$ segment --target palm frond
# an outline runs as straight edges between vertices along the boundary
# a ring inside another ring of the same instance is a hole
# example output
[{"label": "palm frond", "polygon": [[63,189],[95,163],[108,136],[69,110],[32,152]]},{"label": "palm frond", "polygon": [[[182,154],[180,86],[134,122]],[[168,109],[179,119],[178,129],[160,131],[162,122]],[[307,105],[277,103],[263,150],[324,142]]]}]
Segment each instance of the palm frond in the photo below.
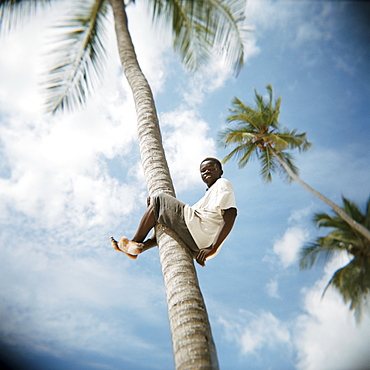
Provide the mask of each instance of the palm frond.
[{"label": "palm frond", "polygon": [[[295,166],[293,162],[294,158],[294,156],[289,153],[285,151],[280,151],[282,152],[276,152],[276,155],[281,158],[281,159],[285,164],[294,174],[298,176],[299,175],[299,171],[298,167]],[[284,182],[291,183],[293,180],[289,174],[284,167],[285,166],[279,165],[279,171],[281,176]]]},{"label": "palm frond", "polygon": [[250,131],[254,131],[256,133],[260,131],[268,131],[268,127],[264,118],[261,112],[257,111],[252,108],[247,106],[243,103],[237,98],[235,97],[232,103],[233,108],[228,110],[232,113],[226,118],[227,122],[234,122],[238,125]]},{"label": "palm frond", "polygon": [[222,132],[219,134],[221,139],[225,144],[226,145],[232,143],[240,143],[238,142],[245,144],[253,143],[253,141],[256,136],[253,132],[251,132],[246,128],[242,128],[240,129],[227,129]]},{"label": "palm frond", "polygon": [[306,133],[301,133],[303,134],[297,134],[296,137],[300,138],[302,144],[300,145],[299,146],[299,151],[306,151],[312,147],[312,143],[307,140]]},{"label": "palm frond", "polygon": [[57,0],[30,0],[26,1],[18,0],[1,0],[0,5],[0,32],[6,32],[16,27],[23,21],[27,21],[35,12],[51,3]]},{"label": "palm frond", "polygon": [[370,197],[369,197],[366,205],[365,214],[364,226],[368,228],[369,230],[370,228]]},{"label": "palm frond", "polygon": [[265,103],[262,97],[259,99],[260,103],[261,111],[268,126],[272,127],[276,129],[277,129],[279,125],[278,120],[280,113],[280,111],[281,97],[278,98],[275,103],[275,107],[273,104],[273,89],[271,85],[270,84],[265,87],[268,91],[269,97],[268,102]]},{"label": "palm frond", "polygon": [[240,144],[235,147],[225,158],[223,158],[222,162],[225,163],[233,157],[239,158],[238,159],[238,164],[240,168],[242,168],[246,166],[251,158],[253,153],[256,152],[256,153],[258,157],[258,154],[254,145],[248,144]]},{"label": "palm frond", "polygon": [[[258,93],[256,89],[254,89],[255,97],[255,101],[257,108],[256,110],[263,111],[265,108],[264,100],[262,95]],[[266,87],[267,89],[269,88],[267,87]]]},{"label": "palm frond", "polygon": [[[314,220],[319,228],[325,227],[334,229],[342,231],[341,239],[345,240],[349,243],[357,244],[359,247],[361,243],[361,248],[370,248],[368,240],[360,233],[356,230],[349,224],[345,221],[336,213],[332,216],[324,213],[319,214],[315,215]],[[368,208],[364,214],[357,205],[344,197],[342,197],[343,202],[344,206],[342,208],[351,218],[366,227],[366,220],[368,216]]]},{"label": "palm frond", "polygon": [[288,149],[287,148],[289,144],[285,139],[280,136],[280,134],[269,133],[265,133],[267,134],[264,134],[264,141],[267,143],[272,147],[273,147],[276,152],[280,152],[286,149]]},{"label": "palm frond", "polygon": [[238,73],[244,61],[244,42],[247,30],[244,24],[245,1],[241,0],[206,0],[202,1],[192,0],[150,0],[153,11],[153,19],[157,22],[161,20],[171,23],[174,36],[174,48],[180,55],[186,67],[190,70],[196,70],[201,66],[208,62],[215,51],[224,56],[227,63]]},{"label": "palm frond", "polygon": [[249,31],[246,27],[245,22],[245,1],[241,0],[209,0],[212,9],[214,10],[211,18],[213,22],[212,25],[215,30],[215,41],[214,46],[218,47],[218,54],[224,57],[228,65],[238,74],[244,62],[244,45]]},{"label": "palm frond", "polygon": [[356,203],[352,202],[344,197],[342,197],[343,204],[344,204],[343,208],[345,211],[347,213],[355,220],[360,223],[364,223],[365,219],[365,217],[363,213],[361,211],[359,207]]},{"label": "palm frond", "polygon": [[358,258],[355,258],[346,265],[336,271],[323,292],[323,297],[330,286],[334,286],[341,294],[345,303],[350,302],[350,310],[355,312],[356,321],[360,322],[362,315],[363,307],[368,301],[370,294],[370,277],[368,272],[369,270],[370,259],[362,260]]},{"label": "palm frond", "polygon": [[267,182],[271,182],[272,180],[272,173],[273,173],[277,170],[278,166],[278,164],[276,160],[273,156],[270,150],[271,149],[267,147],[265,150],[263,150],[260,156],[261,164],[261,169],[260,174],[264,181]]},{"label": "palm frond", "polygon": [[279,137],[285,140],[289,145],[289,149],[294,149],[298,148],[300,152],[308,150],[312,145],[312,143],[308,142],[307,138],[306,137],[306,133],[297,134],[297,130],[296,129],[290,130],[285,128],[283,131],[279,132]]},{"label": "palm frond", "polygon": [[[320,213],[315,214],[314,220],[319,228],[329,228],[330,230],[327,236],[317,238],[315,242],[303,248],[300,253],[300,269],[312,268],[319,256],[323,255],[327,259],[331,258],[335,252],[346,251],[352,258],[349,263],[335,272],[324,290],[323,297],[330,286],[332,286],[338,290],[342,296],[345,303],[350,302],[350,310],[354,311],[356,320],[360,321],[363,306],[370,297],[370,243],[366,238],[341,218],[335,211],[334,214]],[[343,197],[343,209],[356,220],[364,225],[369,214],[369,201],[367,204],[366,212],[364,215],[358,206],[354,203]]]},{"label": "palm frond", "polygon": [[256,151],[254,146],[250,145],[247,146],[246,145],[243,151],[240,151],[240,158],[238,164],[239,168],[244,168],[249,162],[252,157],[252,156],[254,152],[257,156],[258,158],[258,152]]},{"label": "palm frond", "polygon": [[269,107],[269,111],[270,110],[267,115],[266,119],[269,119],[268,124],[269,126],[274,128],[275,129],[280,129],[280,125],[278,120],[280,115],[280,111],[281,97],[280,97],[276,100],[275,105],[275,107]]},{"label": "palm frond", "polygon": [[324,213],[325,214],[316,214],[314,219],[317,224],[318,228],[324,228],[322,227],[329,228],[334,228],[343,231],[349,231],[353,230],[351,228],[343,219],[336,215],[332,216],[329,215]]},{"label": "palm frond", "polygon": [[318,258],[321,256],[323,257],[325,262],[331,259],[334,255],[338,253],[338,250],[333,245],[327,244],[319,237],[317,242],[308,244],[308,245],[300,250],[299,257],[299,261],[300,261],[299,265],[300,269],[311,269],[315,264]]},{"label": "palm frond", "polygon": [[106,1],[102,0],[76,0],[73,4],[73,9],[63,18],[59,22],[54,28],[58,33],[55,37],[54,42],[57,46],[53,51],[51,56],[54,57],[45,83],[48,94],[48,100],[46,106],[46,111],[54,113],[58,110],[65,108],[72,110],[76,107],[84,104],[88,95],[96,88],[97,84],[100,79],[106,55],[104,46],[105,42],[105,33],[108,9]]}]

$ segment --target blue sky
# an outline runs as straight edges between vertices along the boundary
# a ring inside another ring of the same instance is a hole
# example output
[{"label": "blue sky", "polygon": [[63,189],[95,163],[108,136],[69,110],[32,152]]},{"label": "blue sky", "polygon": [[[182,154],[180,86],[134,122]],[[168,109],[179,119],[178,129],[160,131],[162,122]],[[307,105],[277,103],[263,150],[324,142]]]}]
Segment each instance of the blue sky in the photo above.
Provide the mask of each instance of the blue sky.
[{"label": "blue sky", "polygon": [[[133,261],[111,249],[108,237],[132,236],[145,206],[147,193],[139,159],[133,103],[117,59],[113,29],[109,31],[108,49],[110,53],[103,81],[83,111],[51,117],[42,115],[43,96],[38,84],[47,63],[45,29],[53,17],[42,17],[0,40],[0,280],[0,354],[3,359],[25,368],[52,369],[173,369],[172,352],[164,290],[157,249],[150,250]],[[226,120],[233,96],[253,105],[254,90],[266,94],[265,85],[272,84],[276,97],[282,96],[280,123],[306,133],[313,146],[308,152],[295,156],[303,180],[339,204],[342,194],[364,207],[369,194],[370,173],[369,168],[369,28],[365,25],[370,6],[366,2],[300,1],[249,1],[247,8],[247,22],[251,29],[245,46],[246,56],[245,66],[236,79],[218,60],[196,75],[186,74],[172,51],[169,36],[152,30],[144,7],[138,3],[129,10],[130,25],[139,60],[154,91],[167,156],[178,198],[188,203],[195,203],[206,190],[198,174],[199,162],[208,155],[224,158],[228,151],[217,145],[218,132],[226,127]],[[226,163],[224,176],[234,184],[239,212],[234,229],[218,256],[197,271],[205,300],[222,369],[293,369],[316,370],[359,369],[369,362],[370,320],[367,312],[361,326],[356,326],[353,316],[335,291],[329,290],[322,300],[322,292],[334,271],[347,262],[347,256],[339,256],[334,260],[303,272],[298,269],[297,254],[302,246],[322,234],[311,221],[313,213],[331,210],[297,184],[287,185],[277,175],[271,184],[264,184],[259,176],[258,162],[254,161],[241,171],[235,162]]]}]

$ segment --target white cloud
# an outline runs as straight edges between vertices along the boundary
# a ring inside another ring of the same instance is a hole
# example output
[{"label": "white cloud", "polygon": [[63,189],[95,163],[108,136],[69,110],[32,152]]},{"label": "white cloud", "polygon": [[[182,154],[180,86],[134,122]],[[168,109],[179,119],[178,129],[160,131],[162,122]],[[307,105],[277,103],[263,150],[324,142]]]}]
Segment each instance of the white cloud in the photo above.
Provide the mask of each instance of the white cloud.
[{"label": "white cloud", "polygon": [[302,18],[300,19],[301,23],[297,28],[296,39],[297,44],[308,42],[314,42],[318,40],[324,40],[329,41],[332,36],[332,32],[333,22],[331,17],[333,9],[332,5],[326,3],[317,8],[313,7],[311,12],[312,16],[308,18],[304,19],[302,12],[301,14]]},{"label": "white cloud", "polygon": [[164,145],[172,176],[177,190],[182,191],[197,184],[198,185],[200,181],[199,167],[201,160],[209,156],[214,156],[215,152],[215,141],[207,136],[209,128],[208,124],[199,117],[194,110],[184,109],[179,110],[163,114],[161,120],[164,133]]},{"label": "white cloud", "polygon": [[297,262],[299,252],[302,247],[308,236],[308,233],[304,230],[298,227],[289,227],[284,234],[279,240],[275,241],[273,248],[273,252],[278,256],[284,267],[287,267]]},{"label": "white cloud", "polygon": [[[129,213],[144,188],[144,183],[127,185],[112,177],[106,160],[125,161],[136,139],[136,114],[130,90],[121,70],[118,59],[116,42],[113,26],[109,29],[108,51],[111,56],[98,94],[94,94],[85,107],[74,113],[47,117],[42,115],[43,101],[38,84],[45,61],[39,50],[45,50],[45,30],[50,20],[45,18],[34,20],[25,30],[20,28],[1,41],[4,52],[0,56],[0,78],[2,82],[0,90],[0,104],[2,109],[1,142],[0,150],[2,158],[0,185],[1,200],[0,205],[2,219],[7,220],[9,208],[21,212],[31,217],[38,217],[45,227],[52,227],[56,224],[61,224],[67,219],[84,227],[100,224],[109,224],[120,215]],[[163,61],[162,55],[169,49],[168,40],[147,37],[153,34],[149,21],[143,23],[143,18],[148,19],[147,15],[137,16],[144,11],[141,6],[132,8],[133,15],[131,25],[140,55],[143,61],[142,66],[149,79],[154,91],[161,90],[165,77],[165,63],[152,63],[153,58]],[[137,157],[130,163],[125,163],[124,168],[129,165],[137,166]]]},{"label": "white cloud", "polygon": [[[34,50],[39,50],[41,46],[40,27],[33,23],[31,25],[33,31],[27,32],[19,30],[0,40],[2,52],[0,55],[0,78],[1,82],[0,91],[0,104],[1,110],[16,111],[29,113],[40,113],[40,107],[42,103],[41,97],[37,90],[37,74],[39,70],[40,61],[40,57],[35,54]],[[28,63],[25,63],[26,59]]]},{"label": "white cloud", "polygon": [[[228,340],[235,343],[240,347],[240,351],[242,355],[255,354],[261,357],[267,347],[274,349],[278,348],[288,358],[295,352],[293,359],[296,368],[302,370],[346,370],[350,369],[359,370],[367,369],[370,359],[368,344],[370,340],[370,311],[366,312],[360,325],[356,324],[353,314],[344,303],[341,296],[333,289],[329,289],[323,299],[322,294],[328,282],[335,271],[348,262],[348,256],[344,254],[338,256],[326,265],[323,276],[313,286],[302,289],[302,295],[304,306],[304,314],[300,314],[292,320],[280,320],[271,312],[264,311],[257,314],[241,310],[226,319],[222,317],[218,320],[223,326]],[[269,282],[270,287],[273,291],[276,286],[273,281]]]},{"label": "white cloud", "polygon": [[273,29],[285,36],[280,39],[285,41],[282,47],[291,47],[295,48],[304,44],[308,45],[320,40],[330,40],[333,30],[332,14],[333,8],[331,4],[321,2],[309,4],[300,4],[296,2],[266,1],[251,0],[247,2],[247,16],[256,26],[258,34],[265,30]]},{"label": "white cloud", "polygon": [[288,325],[278,319],[270,312],[262,312],[257,315],[243,310],[240,310],[236,320],[233,321],[229,319],[220,318],[219,320],[225,328],[228,339],[236,342],[241,347],[241,351],[243,355],[255,353],[262,348],[266,347],[273,348],[282,345],[288,346],[291,339],[290,333]]},{"label": "white cloud", "polygon": [[247,1],[246,14],[249,21],[258,26],[257,30],[262,29],[267,29],[271,28],[282,27],[287,24],[287,20],[291,17],[291,10],[274,2],[266,1],[262,2],[258,0],[251,0]]},{"label": "white cloud", "polygon": [[352,76],[353,76],[355,72],[355,68],[352,63],[342,56],[333,56],[333,60],[334,64],[337,69],[345,72]]},{"label": "white cloud", "polygon": [[273,298],[281,298],[278,291],[278,281],[276,280],[270,280],[266,285],[266,289],[269,296]]},{"label": "white cloud", "polygon": [[322,300],[323,291],[334,271],[348,262],[348,256],[339,256],[334,260],[326,265],[324,276],[312,287],[304,292],[304,305],[306,313],[297,318],[294,338],[299,360],[296,368],[307,370],[344,370],[351,369],[358,370],[367,368],[370,361],[368,346],[370,339],[370,315],[366,315],[361,325],[356,325],[353,315],[348,309],[348,305],[344,304],[341,296],[334,289],[329,289]]},{"label": "white cloud", "polygon": [[149,82],[154,94],[162,90],[165,81],[168,76],[166,72],[170,56],[168,52],[172,51],[172,39],[169,32],[160,32],[153,26],[151,16],[147,10],[148,6],[144,3],[138,2],[133,6],[128,6],[127,11],[129,22],[129,28],[133,41],[140,66]]},{"label": "white cloud", "polygon": [[[149,327],[164,325],[162,312],[165,308],[163,285],[161,279],[133,274],[126,260],[122,258],[122,263],[113,263],[112,254],[100,251],[99,258],[92,252],[83,256],[68,255],[65,250],[56,258],[47,251],[57,248],[63,249],[62,245],[44,245],[43,250],[31,240],[27,242],[18,237],[16,245],[2,246],[2,257],[0,263],[0,276],[3,282],[0,288],[0,293],[3,303],[0,307],[1,327],[1,337],[3,342],[16,344],[40,352],[52,353],[57,356],[78,350],[109,354],[115,357],[129,357],[133,360],[141,351],[153,351],[155,346],[149,339],[137,334],[134,323],[138,318]],[[147,307],[156,308],[147,311]],[[145,310],[145,315],[140,314]]]},{"label": "white cloud", "polygon": [[[199,71],[193,74],[189,80],[189,84],[183,92],[184,102],[190,107],[195,107],[199,106],[207,95],[223,87],[227,80],[234,78],[232,70],[227,66],[222,58],[214,57],[210,63]],[[260,50],[256,45],[256,39],[252,32],[245,44],[244,58],[245,64],[250,59],[258,54]]]},{"label": "white cloud", "polygon": [[313,212],[313,204],[311,204],[303,209],[293,210],[289,218],[288,219],[288,223],[291,224],[295,225],[299,225],[309,218],[311,218],[311,216]]},{"label": "white cloud", "polygon": [[205,95],[223,86],[223,85],[228,78],[230,78],[231,73],[229,69],[226,68],[220,60],[216,61],[209,66],[207,66],[207,69],[201,71],[194,74],[189,83],[186,87],[186,91],[183,91],[183,96],[184,100],[189,107],[197,107],[203,102]]},{"label": "white cloud", "polygon": [[[0,193],[2,194],[0,206],[3,211],[2,217],[6,217],[5,210],[9,206],[32,217],[39,216],[46,225],[63,220],[71,210],[88,218],[82,222],[99,222],[96,217],[101,221],[110,214],[117,213],[116,203],[120,200],[125,202],[128,212],[132,206],[135,187],[130,187],[109,176],[108,171],[102,158],[112,158],[127,152],[135,134],[124,127],[108,120],[97,111],[46,121],[44,120],[37,121],[31,124],[25,124],[12,119],[8,126],[0,127],[3,145],[2,155],[11,168],[10,177],[0,179]],[[130,197],[126,196],[131,193]]]}]

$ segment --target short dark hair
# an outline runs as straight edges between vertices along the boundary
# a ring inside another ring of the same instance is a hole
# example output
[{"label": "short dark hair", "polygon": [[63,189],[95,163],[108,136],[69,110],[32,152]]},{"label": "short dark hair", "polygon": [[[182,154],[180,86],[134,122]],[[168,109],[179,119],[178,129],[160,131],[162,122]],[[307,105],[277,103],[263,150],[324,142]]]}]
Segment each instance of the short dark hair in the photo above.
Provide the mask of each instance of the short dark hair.
[{"label": "short dark hair", "polygon": [[217,164],[220,170],[222,170],[222,166],[221,162],[217,159],[212,157],[208,157],[204,159],[201,163],[201,164],[205,162],[206,161],[211,161],[216,164]]}]

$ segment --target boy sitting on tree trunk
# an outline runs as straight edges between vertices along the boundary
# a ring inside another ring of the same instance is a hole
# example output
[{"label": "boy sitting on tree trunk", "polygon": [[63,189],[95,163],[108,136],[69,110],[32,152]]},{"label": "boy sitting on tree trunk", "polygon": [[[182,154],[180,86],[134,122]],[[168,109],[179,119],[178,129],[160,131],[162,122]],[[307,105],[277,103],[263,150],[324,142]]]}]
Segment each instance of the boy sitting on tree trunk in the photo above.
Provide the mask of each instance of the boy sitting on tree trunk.
[{"label": "boy sitting on tree trunk", "polygon": [[205,266],[205,261],[216,256],[219,252],[224,241],[232,229],[237,213],[234,191],[230,182],[222,177],[223,172],[221,162],[215,158],[205,158],[200,165],[201,178],[208,188],[206,194],[195,205],[190,206],[167,194],[161,193],[148,200],[148,207],[142,218],[134,237],[130,240],[124,237],[118,242],[111,236],[111,242],[115,250],[122,252],[132,259],[136,259],[137,255],[157,245],[155,234],[150,238],[145,240],[149,232],[157,223],[162,224],[175,232],[192,251],[193,256],[200,265]]}]

